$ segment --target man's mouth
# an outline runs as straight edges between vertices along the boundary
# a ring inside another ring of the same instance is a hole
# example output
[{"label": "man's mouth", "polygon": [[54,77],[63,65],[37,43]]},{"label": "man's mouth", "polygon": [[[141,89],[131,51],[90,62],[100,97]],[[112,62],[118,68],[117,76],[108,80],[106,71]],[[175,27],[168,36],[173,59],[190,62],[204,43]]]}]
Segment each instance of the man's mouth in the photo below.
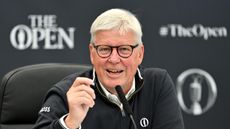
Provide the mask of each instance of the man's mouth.
[{"label": "man's mouth", "polygon": [[117,70],[111,69],[107,69],[106,71],[111,74],[118,74],[123,72],[125,70]]}]

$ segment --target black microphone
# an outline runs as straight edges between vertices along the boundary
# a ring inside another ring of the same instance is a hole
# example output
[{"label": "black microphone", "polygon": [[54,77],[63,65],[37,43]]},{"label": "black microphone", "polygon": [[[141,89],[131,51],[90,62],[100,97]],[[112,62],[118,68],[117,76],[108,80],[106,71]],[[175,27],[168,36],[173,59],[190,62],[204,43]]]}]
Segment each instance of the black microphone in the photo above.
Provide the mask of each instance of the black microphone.
[{"label": "black microphone", "polygon": [[135,129],[137,129],[137,127],[133,117],[133,113],[131,108],[130,105],[129,105],[124,93],[120,85],[117,85],[115,88],[116,91],[118,95],[119,99],[123,105],[124,110],[126,113],[130,118],[133,124],[134,128]]}]

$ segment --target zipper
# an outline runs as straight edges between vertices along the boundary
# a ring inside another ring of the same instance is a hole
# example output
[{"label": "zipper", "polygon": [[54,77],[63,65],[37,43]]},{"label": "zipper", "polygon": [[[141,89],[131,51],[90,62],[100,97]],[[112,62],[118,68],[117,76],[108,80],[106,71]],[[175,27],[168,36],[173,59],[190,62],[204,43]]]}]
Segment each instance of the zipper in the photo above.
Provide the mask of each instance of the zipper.
[{"label": "zipper", "polygon": [[123,104],[119,105],[121,106],[118,105],[121,111],[122,117],[125,117],[126,116],[123,106]]},{"label": "zipper", "polygon": [[140,83],[142,83],[140,87],[131,94],[130,95],[127,99],[129,101],[132,97],[132,96],[141,90],[144,84],[144,80],[142,80],[142,82]]}]

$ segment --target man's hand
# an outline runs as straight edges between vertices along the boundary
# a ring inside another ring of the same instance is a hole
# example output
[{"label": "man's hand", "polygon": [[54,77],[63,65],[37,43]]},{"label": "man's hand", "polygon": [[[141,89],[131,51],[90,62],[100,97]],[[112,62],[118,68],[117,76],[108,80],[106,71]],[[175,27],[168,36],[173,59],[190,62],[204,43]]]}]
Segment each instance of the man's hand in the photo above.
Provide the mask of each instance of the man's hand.
[{"label": "man's hand", "polygon": [[94,101],[95,97],[95,95],[94,90],[89,86],[93,84],[93,80],[83,77],[77,77],[67,93],[67,97],[69,109],[69,113],[65,120],[66,125],[71,129],[75,129],[78,128],[84,119],[89,109],[93,107],[95,103]]}]

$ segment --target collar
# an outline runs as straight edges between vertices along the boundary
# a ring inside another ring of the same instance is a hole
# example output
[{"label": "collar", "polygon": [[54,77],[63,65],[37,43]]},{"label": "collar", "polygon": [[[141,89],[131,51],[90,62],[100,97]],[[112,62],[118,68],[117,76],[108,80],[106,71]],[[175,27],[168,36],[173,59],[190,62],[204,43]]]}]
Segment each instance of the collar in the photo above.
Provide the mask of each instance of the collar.
[{"label": "collar", "polygon": [[[120,107],[122,106],[121,102],[120,101],[116,95],[110,93],[102,84],[99,80],[98,81],[100,85],[99,85],[106,96],[110,101],[114,103]],[[131,96],[131,94],[135,92],[136,88],[136,84],[135,77],[134,77],[131,88],[130,89],[126,95],[125,94],[126,98],[127,98]],[[142,78],[140,70],[141,69],[137,68],[137,73],[140,79],[143,79],[143,76]],[[93,80],[95,83],[96,75],[95,68],[93,68]]]}]

